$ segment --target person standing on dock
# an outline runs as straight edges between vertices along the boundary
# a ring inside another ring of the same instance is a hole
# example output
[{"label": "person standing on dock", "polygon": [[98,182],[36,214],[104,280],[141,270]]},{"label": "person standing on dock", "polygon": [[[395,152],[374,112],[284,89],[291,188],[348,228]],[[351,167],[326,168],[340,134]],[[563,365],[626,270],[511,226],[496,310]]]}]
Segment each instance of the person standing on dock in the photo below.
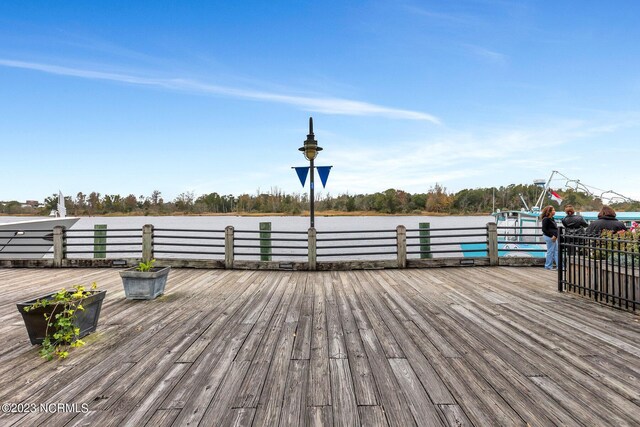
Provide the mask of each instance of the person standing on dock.
[{"label": "person standing on dock", "polygon": [[598,213],[598,219],[590,223],[586,231],[587,235],[600,236],[603,230],[610,230],[616,233],[619,231],[627,231],[627,228],[624,223],[616,219],[616,212],[610,206],[604,205]]},{"label": "person standing on dock", "polygon": [[543,237],[545,241],[547,249],[545,263],[545,270],[556,270],[558,262],[558,246],[557,242],[558,232],[558,228],[554,218],[556,212],[553,206],[549,205],[542,209],[541,215],[542,221],[542,229]]},{"label": "person standing on dock", "polygon": [[568,233],[573,234],[582,233],[588,225],[587,223],[581,215],[575,214],[575,210],[572,205],[568,204],[565,208],[566,217],[562,219],[562,223]]}]

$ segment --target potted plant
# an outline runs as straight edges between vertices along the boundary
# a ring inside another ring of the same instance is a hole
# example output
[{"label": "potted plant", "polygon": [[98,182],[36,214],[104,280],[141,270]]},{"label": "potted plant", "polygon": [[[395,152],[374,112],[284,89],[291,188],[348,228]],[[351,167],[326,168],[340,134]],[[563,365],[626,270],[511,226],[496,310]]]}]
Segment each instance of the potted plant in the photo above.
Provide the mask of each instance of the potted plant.
[{"label": "potted plant", "polygon": [[122,278],[125,291],[125,297],[128,299],[153,299],[164,293],[165,286],[170,269],[170,267],[155,267],[155,258],[147,262],[140,262],[138,266],[127,269],[120,272]]},{"label": "potted plant", "polygon": [[86,290],[84,286],[76,285],[70,290],[62,289],[55,293],[48,294],[32,300],[17,304],[18,309],[22,315],[32,344],[43,344],[40,353],[43,358],[50,360],[54,357],[63,359],[67,357],[70,348],[85,345],[81,338],[96,330],[102,304],[106,294],[106,290],[97,290],[97,285],[93,283],[90,290]]}]

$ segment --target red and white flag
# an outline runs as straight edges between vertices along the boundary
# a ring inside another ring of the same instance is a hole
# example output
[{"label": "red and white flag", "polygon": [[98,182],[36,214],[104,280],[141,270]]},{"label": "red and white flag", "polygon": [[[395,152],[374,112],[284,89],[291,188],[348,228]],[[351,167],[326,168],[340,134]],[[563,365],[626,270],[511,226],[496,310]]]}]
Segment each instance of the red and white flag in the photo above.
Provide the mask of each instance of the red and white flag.
[{"label": "red and white flag", "polygon": [[549,189],[549,195],[551,199],[559,204],[561,203],[563,199],[562,198],[559,194],[551,189]]}]

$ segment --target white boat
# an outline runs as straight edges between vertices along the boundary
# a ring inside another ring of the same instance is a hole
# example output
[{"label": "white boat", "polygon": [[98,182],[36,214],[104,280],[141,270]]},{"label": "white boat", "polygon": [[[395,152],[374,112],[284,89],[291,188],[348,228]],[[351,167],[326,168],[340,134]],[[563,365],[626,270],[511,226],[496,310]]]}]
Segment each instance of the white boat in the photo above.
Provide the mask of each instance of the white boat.
[{"label": "white boat", "polygon": [[76,217],[66,217],[66,211],[64,208],[64,198],[60,192],[58,203],[58,209],[55,214],[58,217],[39,219],[0,223],[0,259],[27,259],[42,258],[47,254],[51,252],[53,244],[53,228],[56,226],[62,226],[69,230],[80,218]]},{"label": "white boat", "polygon": [[[595,195],[586,186],[578,181],[571,180],[554,170],[548,180],[537,180],[533,182],[543,187],[541,193],[533,207],[529,208],[523,199],[524,208],[520,210],[508,210],[502,211],[498,210],[492,214],[498,227],[498,251],[500,257],[544,257],[546,253],[546,245],[543,239],[541,231],[542,220],[539,215],[548,195],[553,198],[554,194],[550,188],[550,184],[555,175],[561,175],[569,182],[577,183],[579,188],[589,194]],[[473,243],[475,244],[461,244],[463,255],[469,257],[486,256],[486,244]],[[633,222],[640,222],[640,212],[618,212],[616,218],[630,228]],[[578,212],[588,223],[598,219],[598,212],[592,211]],[[609,203],[613,197],[617,200],[623,199],[631,200],[611,190],[595,196],[606,201],[605,194],[611,194]],[[567,214],[563,212],[557,211],[554,218],[559,224]]]}]

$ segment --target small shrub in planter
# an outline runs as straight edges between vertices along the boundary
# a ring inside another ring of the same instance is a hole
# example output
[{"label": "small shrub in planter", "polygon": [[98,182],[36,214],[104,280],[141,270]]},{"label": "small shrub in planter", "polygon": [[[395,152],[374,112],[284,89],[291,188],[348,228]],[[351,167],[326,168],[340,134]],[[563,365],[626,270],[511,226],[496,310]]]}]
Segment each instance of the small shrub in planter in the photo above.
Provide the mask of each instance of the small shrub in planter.
[{"label": "small shrub in planter", "polygon": [[62,289],[58,292],[46,295],[36,299],[17,304],[18,309],[22,315],[32,344],[43,344],[39,354],[45,359],[50,360],[54,358],[63,359],[67,357],[71,348],[79,347],[85,344],[81,338],[96,330],[103,300],[106,294],[105,290],[100,291],[96,290],[97,286],[93,283],[90,290],[86,290],[84,286],[76,285],[70,290]]},{"label": "small shrub in planter", "polygon": [[125,291],[125,297],[128,299],[153,299],[162,294],[163,294],[170,269],[170,267],[154,267],[155,260],[153,259],[146,263],[142,262],[136,267],[130,268],[120,272],[122,278]]},{"label": "small shrub in planter", "polygon": [[604,259],[609,258],[608,261],[613,265],[623,266],[626,265],[631,266],[635,263],[636,269],[640,262],[640,233],[637,233],[638,225],[634,221],[634,226],[629,230],[623,230],[616,232],[609,230],[603,230],[600,236],[603,240],[596,243],[600,249],[591,250],[591,258],[598,259]]}]

